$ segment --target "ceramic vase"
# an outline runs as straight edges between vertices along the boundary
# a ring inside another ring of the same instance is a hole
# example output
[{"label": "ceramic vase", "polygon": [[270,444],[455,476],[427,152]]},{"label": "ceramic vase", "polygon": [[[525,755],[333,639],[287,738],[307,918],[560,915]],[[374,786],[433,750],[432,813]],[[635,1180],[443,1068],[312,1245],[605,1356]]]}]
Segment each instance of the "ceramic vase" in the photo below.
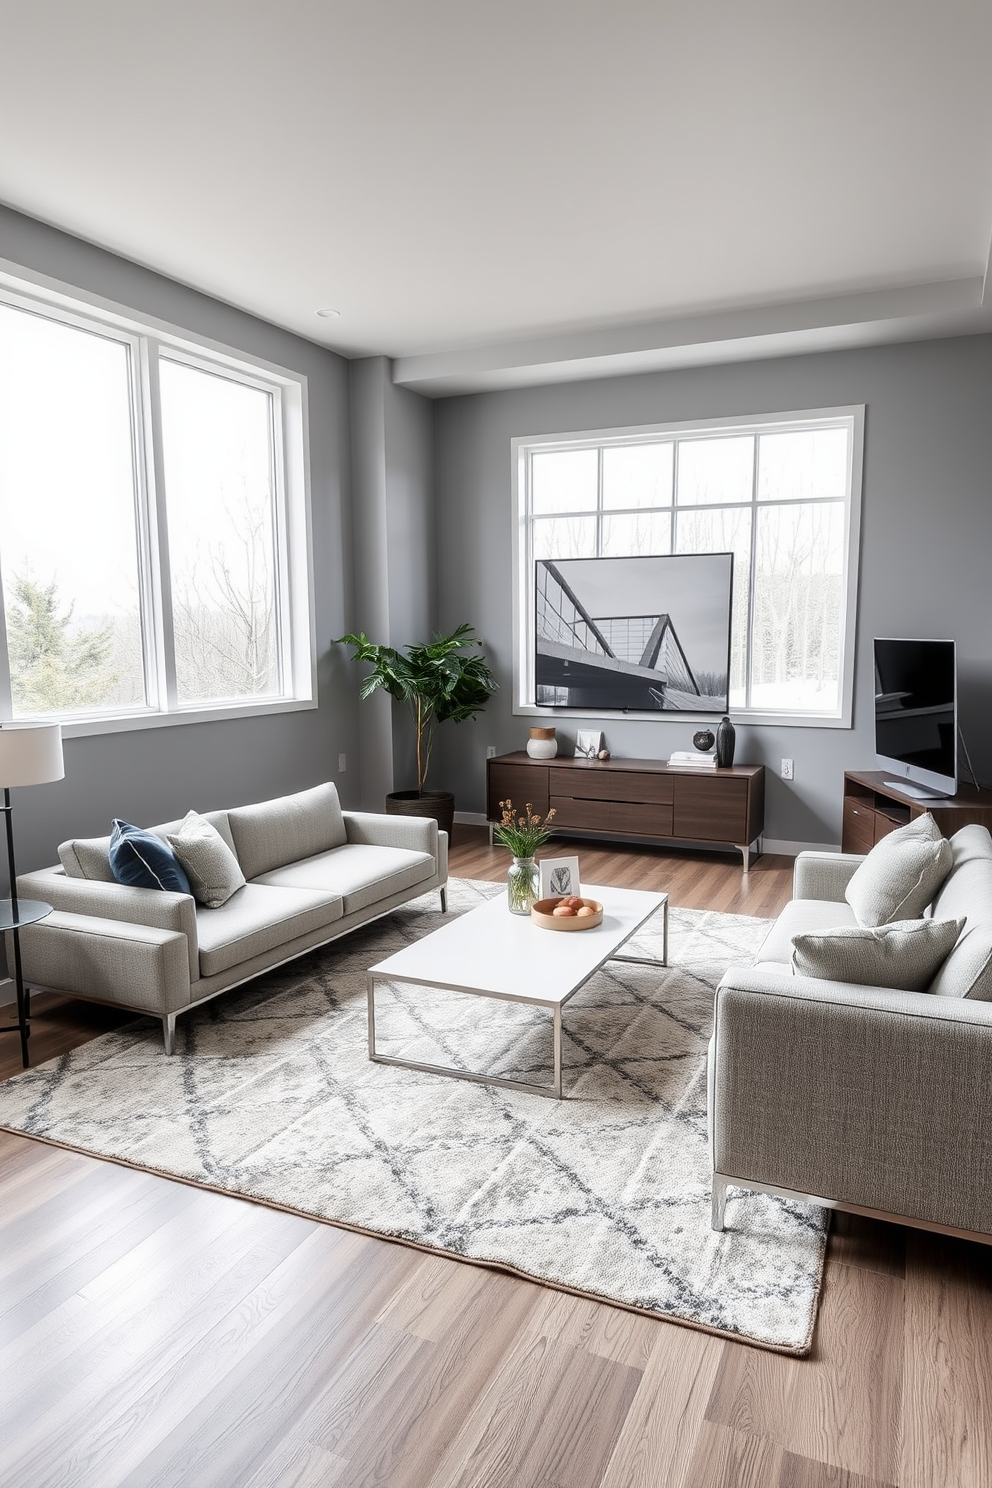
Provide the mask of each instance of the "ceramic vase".
[{"label": "ceramic vase", "polygon": [[529,738],[525,750],[532,759],[550,759],[556,757],[558,750],[555,727],[532,727],[529,732]]},{"label": "ceramic vase", "polygon": [[507,886],[509,911],[513,913],[528,916],[533,905],[540,896],[540,870],[534,857],[514,857],[508,871]]},{"label": "ceramic vase", "polygon": [[736,731],[728,716],[724,716],[719,725],[716,732],[716,751],[717,765],[724,768],[733,766],[736,741]]}]

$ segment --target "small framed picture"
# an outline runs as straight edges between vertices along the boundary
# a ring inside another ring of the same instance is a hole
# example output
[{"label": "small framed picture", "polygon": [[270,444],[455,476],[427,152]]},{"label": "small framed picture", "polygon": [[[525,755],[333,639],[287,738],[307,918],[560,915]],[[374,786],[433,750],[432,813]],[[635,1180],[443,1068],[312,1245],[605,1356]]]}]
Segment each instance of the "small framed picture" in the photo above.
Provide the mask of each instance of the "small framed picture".
[{"label": "small framed picture", "polygon": [[578,730],[576,736],[575,753],[576,757],[592,759],[597,757],[603,746],[603,736],[601,731],[595,730]]},{"label": "small framed picture", "polygon": [[580,894],[579,861],[578,856],[540,859],[540,894],[542,899]]}]

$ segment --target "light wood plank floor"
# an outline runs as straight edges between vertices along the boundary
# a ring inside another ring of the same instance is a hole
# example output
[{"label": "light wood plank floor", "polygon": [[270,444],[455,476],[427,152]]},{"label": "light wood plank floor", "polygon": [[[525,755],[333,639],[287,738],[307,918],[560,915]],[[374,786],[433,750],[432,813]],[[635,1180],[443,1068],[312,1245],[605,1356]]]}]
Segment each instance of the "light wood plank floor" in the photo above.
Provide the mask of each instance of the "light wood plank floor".
[{"label": "light wood plank floor", "polygon": [[[853,1218],[836,1219],[813,1355],[797,1361],[562,1295],[518,1280],[0,1134],[0,1483],[5,1488],[166,1488],[702,1488],[987,1488],[992,1482],[992,1257],[986,1248]],[[772,916],[788,898],[792,864],[781,857],[758,859],[746,881],[731,857],[582,846],[586,880],[669,889],[674,904]],[[68,1000],[38,998],[32,1045],[34,1062],[55,1056],[120,1021],[114,1013]],[[456,829],[452,873],[500,880],[506,855],[489,849],[482,829]],[[20,1068],[15,1037],[0,1042],[0,1077]]]}]

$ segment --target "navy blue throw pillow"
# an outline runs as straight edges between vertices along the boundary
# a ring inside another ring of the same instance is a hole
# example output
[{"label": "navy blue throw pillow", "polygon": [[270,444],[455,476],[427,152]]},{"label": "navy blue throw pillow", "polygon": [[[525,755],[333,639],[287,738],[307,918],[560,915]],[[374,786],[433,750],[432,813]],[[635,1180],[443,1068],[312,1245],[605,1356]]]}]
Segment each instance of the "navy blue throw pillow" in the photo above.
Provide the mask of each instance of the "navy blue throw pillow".
[{"label": "navy blue throw pillow", "polygon": [[114,818],[108,859],[116,882],[127,885],[192,894],[189,881],[181,865],[169,846],[154,834]]}]

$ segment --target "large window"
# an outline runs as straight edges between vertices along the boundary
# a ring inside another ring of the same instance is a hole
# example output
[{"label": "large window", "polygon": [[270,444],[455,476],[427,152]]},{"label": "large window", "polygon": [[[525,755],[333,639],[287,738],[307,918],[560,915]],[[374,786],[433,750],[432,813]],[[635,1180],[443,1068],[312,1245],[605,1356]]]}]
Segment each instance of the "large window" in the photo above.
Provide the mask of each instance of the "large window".
[{"label": "large window", "polygon": [[313,655],[303,451],[304,381],[147,328],[11,292],[0,293],[0,592],[3,626],[0,648],[0,718],[58,717],[79,731],[305,705],[313,699]]},{"label": "large window", "polygon": [[780,416],[759,421],[735,421],[514,441],[517,684],[516,707],[525,712],[534,708],[534,563],[537,559],[610,557],[729,551],[735,554],[730,697],[733,712],[759,721],[795,721],[850,725],[858,545],[863,409],[853,408]]}]

